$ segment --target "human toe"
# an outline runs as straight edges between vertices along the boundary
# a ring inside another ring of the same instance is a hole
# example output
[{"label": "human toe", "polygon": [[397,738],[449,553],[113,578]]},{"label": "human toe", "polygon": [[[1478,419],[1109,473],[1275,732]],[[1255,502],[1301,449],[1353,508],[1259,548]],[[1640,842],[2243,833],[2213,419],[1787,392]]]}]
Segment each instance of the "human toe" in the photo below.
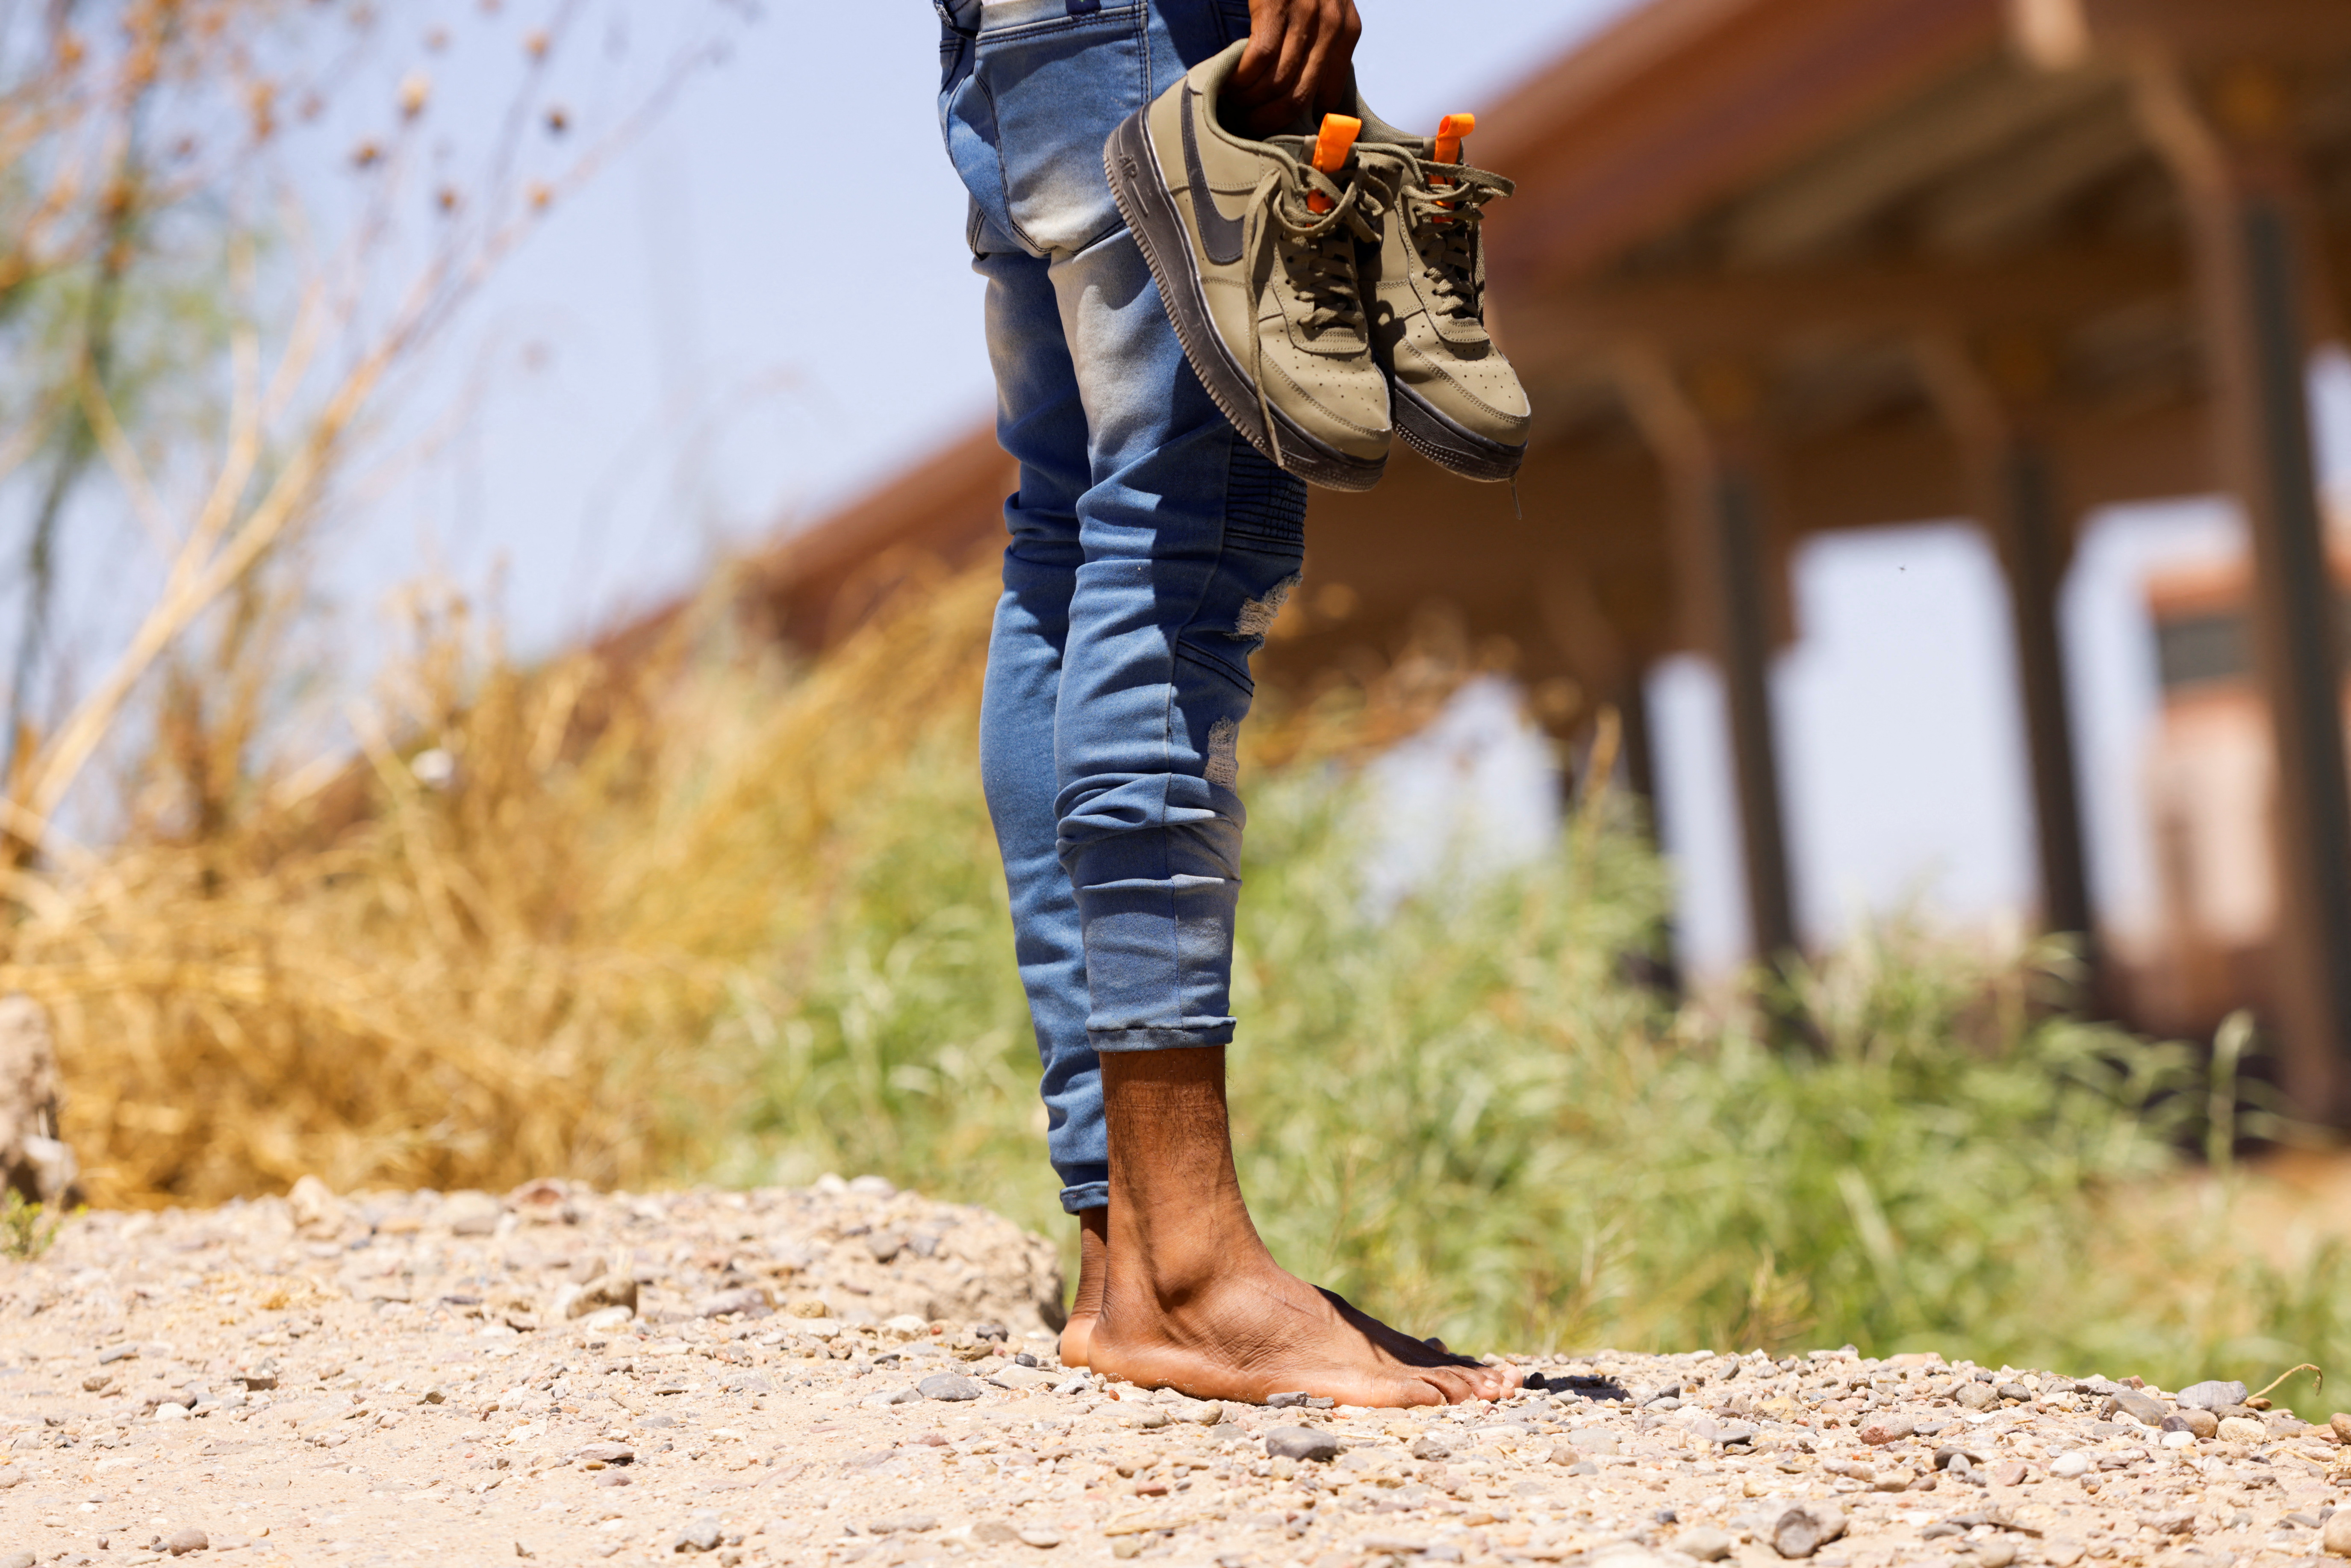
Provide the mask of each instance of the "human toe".
[{"label": "human toe", "polygon": [[1478,1380],[1469,1372],[1451,1367],[1434,1367],[1422,1370],[1421,1376],[1443,1394],[1445,1404],[1461,1404],[1492,1396],[1481,1391]]},{"label": "human toe", "polygon": [[1507,1396],[1513,1386],[1505,1375],[1506,1370],[1472,1363],[1460,1368],[1460,1375],[1474,1391],[1473,1397],[1489,1401],[1498,1400]]}]

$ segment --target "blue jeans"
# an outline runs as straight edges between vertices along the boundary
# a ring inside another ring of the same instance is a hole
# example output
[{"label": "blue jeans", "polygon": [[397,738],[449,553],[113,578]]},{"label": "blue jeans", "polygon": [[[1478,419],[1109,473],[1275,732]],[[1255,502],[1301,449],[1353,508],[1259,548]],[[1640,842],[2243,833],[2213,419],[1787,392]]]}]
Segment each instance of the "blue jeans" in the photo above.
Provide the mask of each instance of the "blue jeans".
[{"label": "blue jeans", "polygon": [[1230,1040],[1229,979],[1244,810],[1237,790],[1236,737],[1254,695],[1249,663],[1303,565],[1304,486],[1259,457],[1216,408],[1185,361],[1141,253],[1116,211],[1102,169],[1102,142],[1120,121],[1248,27],[1245,0],[943,0],[941,126],[971,201],[968,232],[976,268],[987,280],[987,336],[998,389],[998,439],[1020,466],[982,701],[982,779],[1008,877],[1019,962],[1039,1042],[1051,1157],[1070,1213],[1106,1205],[1108,1167],[1098,1052],[1221,1045]]}]

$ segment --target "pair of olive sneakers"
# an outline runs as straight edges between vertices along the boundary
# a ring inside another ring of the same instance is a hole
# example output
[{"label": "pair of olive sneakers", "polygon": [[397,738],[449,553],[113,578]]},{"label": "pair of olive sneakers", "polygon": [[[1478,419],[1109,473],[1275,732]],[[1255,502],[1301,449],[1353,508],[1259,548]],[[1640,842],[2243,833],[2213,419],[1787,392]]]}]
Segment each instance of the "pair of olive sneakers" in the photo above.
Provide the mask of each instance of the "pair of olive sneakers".
[{"label": "pair of olive sneakers", "polygon": [[1516,374],[1484,327],[1479,217],[1485,202],[1511,192],[1510,182],[1459,162],[1458,133],[1475,122],[1451,116],[1437,138],[1412,137],[1365,110],[1326,117],[1319,134],[1245,139],[1219,124],[1218,99],[1245,47],[1238,44],[1196,68],[1111,135],[1103,153],[1112,191],[1148,262],[1189,363],[1234,426],[1271,461],[1308,481],[1339,490],[1368,490],[1380,479],[1394,434],[1440,465],[1473,480],[1510,480],[1523,459],[1531,410]]}]

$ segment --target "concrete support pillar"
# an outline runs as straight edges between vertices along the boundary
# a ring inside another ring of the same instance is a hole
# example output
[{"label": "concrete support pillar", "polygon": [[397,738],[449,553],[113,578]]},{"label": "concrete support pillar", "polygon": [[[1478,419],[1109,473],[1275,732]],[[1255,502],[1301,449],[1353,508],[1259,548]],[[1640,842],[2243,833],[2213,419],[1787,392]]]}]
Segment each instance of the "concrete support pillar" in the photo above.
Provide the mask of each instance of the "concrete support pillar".
[{"label": "concrete support pillar", "polygon": [[2024,438],[2009,444],[1996,458],[1990,477],[1997,486],[1993,521],[2006,567],[2031,767],[2043,925],[2050,931],[2090,937],[2094,925],[2070,703],[2057,611],[2066,553],[2050,452],[2038,442]]},{"label": "concrete support pillar", "polygon": [[2035,823],[2036,861],[2043,929],[2080,938],[2090,970],[2085,991],[2095,994],[2094,919],[2070,698],[2058,619],[2058,601],[2068,554],[2064,507],[2053,453],[2039,429],[2041,412],[2053,388],[2054,359],[2037,337],[2020,330],[1982,345],[1934,337],[1918,344],[1924,378],[1960,450],[1980,518],[1999,551],[2007,585]]},{"label": "concrete support pillar", "polygon": [[1627,788],[1640,800],[1648,815],[1652,838],[1662,845],[1662,834],[1659,823],[1658,774],[1652,717],[1646,686],[1646,668],[1636,668],[1628,672],[1611,698],[1621,716],[1623,754]]},{"label": "concrete support pillar", "polygon": [[1628,405],[1668,473],[1695,640],[1711,652],[1720,672],[1729,712],[1750,939],[1758,959],[1778,965],[1799,952],[1776,730],[1768,681],[1774,642],[1758,382],[1743,365],[1716,361],[1684,372],[1653,353],[1626,354],[1620,377]]},{"label": "concrete support pillar", "polygon": [[2344,646],[2316,480],[2307,405],[2308,290],[2318,275],[2294,146],[2294,105],[2283,74],[2252,64],[2194,74],[2165,59],[2142,58],[2136,83],[2141,117],[2181,185],[2192,229],[2206,361],[2211,380],[2219,457],[2250,527],[2254,569],[2252,637],[2273,727],[2276,758],[2275,827],[2280,900],[2275,937],[2286,1088],[2298,1115],[2339,1124],[2351,1109],[2351,789],[2346,789],[2342,692]]},{"label": "concrete support pillar", "polygon": [[[1610,700],[1620,716],[1622,754],[1628,789],[1640,800],[1654,843],[1662,854],[1665,851],[1653,718],[1646,685],[1646,667],[1636,664],[1626,670]],[[1678,960],[1677,926],[1669,909],[1654,936],[1654,956],[1635,967],[1635,977],[1667,997],[1677,997],[1683,992],[1683,977]]]}]

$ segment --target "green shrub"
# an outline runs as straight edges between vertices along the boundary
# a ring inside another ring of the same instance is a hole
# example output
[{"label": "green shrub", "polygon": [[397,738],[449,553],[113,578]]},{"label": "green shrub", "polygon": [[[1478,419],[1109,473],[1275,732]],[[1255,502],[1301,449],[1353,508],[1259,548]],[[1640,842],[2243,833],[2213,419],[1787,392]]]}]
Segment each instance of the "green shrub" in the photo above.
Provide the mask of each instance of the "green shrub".
[{"label": "green shrub", "polygon": [[[1862,1346],[2177,1382],[2203,1375],[2260,1375],[2351,1343],[2339,1248],[2290,1270],[2264,1261],[2231,1233],[2225,1189],[2183,1218],[2168,1185],[2200,1098],[2191,1052],[2073,1019],[2044,1007],[2069,959],[2058,947],[2001,959],[1897,926],[1855,944],[1794,981],[1792,999],[1819,1040],[1816,1053],[1767,1049],[1740,1019],[1667,1007],[1623,973],[1664,909],[1665,876],[1620,809],[1585,814],[1539,866],[1468,892],[1426,893],[1383,922],[1363,913],[1352,789],[1326,767],[1296,765],[1255,785],[1236,986],[1242,1032],[1231,1054],[1238,1165],[1261,1230],[1288,1266],[1419,1331],[1482,1349]],[[941,739],[842,829],[847,878],[790,1002],[741,1000],[722,1029],[751,1089],[718,1170],[735,1177],[870,1169],[1066,1234],[1042,1152],[1032,1045],[1011,959],[1003,892],[967,747]]]}]

